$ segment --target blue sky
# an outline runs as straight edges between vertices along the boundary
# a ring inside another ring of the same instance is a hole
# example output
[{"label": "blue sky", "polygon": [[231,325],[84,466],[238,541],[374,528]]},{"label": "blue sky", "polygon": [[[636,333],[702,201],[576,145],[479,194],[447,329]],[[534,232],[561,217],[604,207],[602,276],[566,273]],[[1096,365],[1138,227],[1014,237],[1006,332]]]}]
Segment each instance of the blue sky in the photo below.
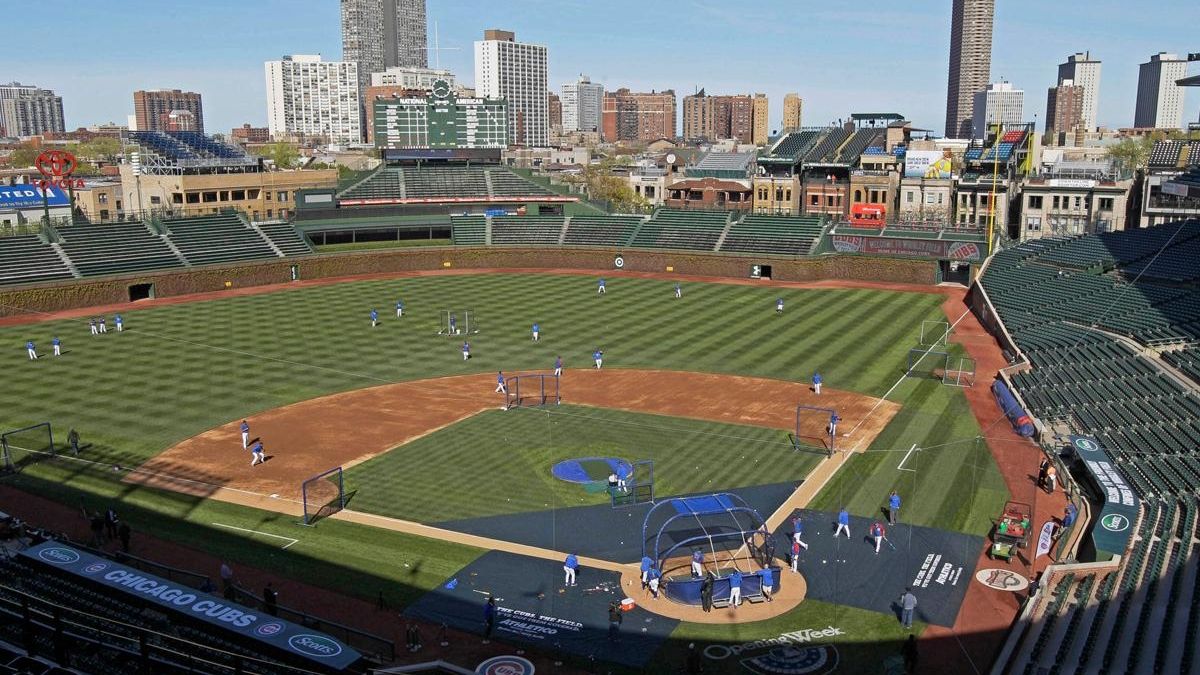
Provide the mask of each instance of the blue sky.
[{"label": "blue sky", "polygon": [[[519,40],[548,45],[551,90],[583,73],[609,88],[674,89],[681,96],[703,86],[711,93],[766,92],[771,98],[771,128],[779,127],[784,92],[796,91],[805,99],[804,125],[816,125],[845,117],[849,112],[897,112],[940,134],[944,121],[950,0],[862,1],[856,3],[768,0],[747,3],[728,0],[427,0],[431,35],[436,21],[442,46],[441,63],[469,84],[473,79],[473,43],[486,27],[514,30]],[[292,53],[319,53],[329,60],[341,57],[338,0],[60,0],[49,15],[39,10],[38,26],[53,22],[54,40],[43,30],[21,30],[10,20],[4,32],[2,80],[16,80],[54,89],[64,97],[68,128],[109,121],[123,123],[132,110],[132,90],[143,88],[183,88],[203,93],[207,131],[224,132],[241,123],[266,124],[263,61]],[[1046,87],[1054,85],[1057,64],[1074,51],[1088,50],[1103,62],[1098,122],[1113,128],[1132,124],[1138,65],[1157,51],[1199,51],[1195,30],[1200,21],[1200,5],[1193,0],[1153,0],[1152,10],[1124,0],[998,0],[991,78],[1005,78],[1026,91],[1026,117],[1043,123]],[[1185,122],[1198,120],[1200,88],[1188,92]]]}]

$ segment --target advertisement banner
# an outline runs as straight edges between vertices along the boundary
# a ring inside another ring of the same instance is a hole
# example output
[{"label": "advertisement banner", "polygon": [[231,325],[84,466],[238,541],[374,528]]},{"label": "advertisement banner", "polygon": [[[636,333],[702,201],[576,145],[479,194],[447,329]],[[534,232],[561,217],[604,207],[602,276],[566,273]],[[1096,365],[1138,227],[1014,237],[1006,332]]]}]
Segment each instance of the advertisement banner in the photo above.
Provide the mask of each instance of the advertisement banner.
[{"label": "advertisement banner", "polygon": [[169,613],[180,614],[206,623],[214,628],[273,647],[284,652],[336,670],[345,669],[362,658],[357,652],[334,638],[272,616],[263,614],[220,598],[71,547],[55,541],[48,541],[20,552],[25,558],[56,570],[81,582],[101,585],[133,602],[148,602]]},{"label": "advertisement banner", "polygon": [[831,238],[834,248],[839,253],[859,253],[883,255],[915,256],[957,260],[977,261],[982,259],[982,252],[979,244],[971,242],[961,242],[945,240],[898,238],[894,237],[867,237],[852,235],[835,235]]},{"label": "advertisement banner", "polygon": [[0,210],[42,208],[45,204],[52,208],[70,206],[70,199],[68,193],[60,187],[47,185],[44,189],[38,186],[30,184],[23,185],[0,186]]},{"label": "advertisement banner", "polygon": [[952,177],[952,154],[950,149],[944,150],[908,150],[905,155],[905,177],[934,179],[948,179]]},{"label": "advertisement banner", "polygon": [[1040,533],[1036,550],[1035,558],[1048,554],[1052,545],[1053,533],[1058,525],[1053,521],[1047,521],[1043,526]]},{"label": "advertisement banner", "polygon": [[1094,438],[1081,436],[1070,436],[1069,440],[1074,451],[1085,466],[1088,476],[1098,488],[1105,501],[1092,532],[1095,548],[1106,552],[1121,555],[1128,545],[1139,511],[1140,501],[1133,489],[1126,481],[1106,452]]}]

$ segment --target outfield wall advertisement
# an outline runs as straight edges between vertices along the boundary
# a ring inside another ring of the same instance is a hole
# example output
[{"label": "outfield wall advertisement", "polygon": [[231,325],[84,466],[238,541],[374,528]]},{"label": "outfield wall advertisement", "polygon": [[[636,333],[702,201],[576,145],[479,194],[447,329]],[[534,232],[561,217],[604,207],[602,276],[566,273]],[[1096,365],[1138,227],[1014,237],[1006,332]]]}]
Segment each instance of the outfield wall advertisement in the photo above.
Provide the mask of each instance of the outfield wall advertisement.
[{"label": "outfield wall advertisement", "polygon": [[981,247],[978,243],[928,239],[913,239],[889,237],[868,237],[836,234],[831,237],[834,248],[838,253],[859,253],[883,255],[915,256],[957,260],[977,261],[982,259]]},{"label": "outfield wall advertisement", "polygon": [[22,556],[86,583],[102,585],[114,594],[123,595],[132,602],[148,602],[167,612],[207,623],[215,629],[235,634],[242,638],[262,643],[324,667],[341,670],[354,664],[362,658],[356,651],[334,638],[272,616],[259,614],[253,610],[196,590],[53,541],[48,541],[20,552]]}]

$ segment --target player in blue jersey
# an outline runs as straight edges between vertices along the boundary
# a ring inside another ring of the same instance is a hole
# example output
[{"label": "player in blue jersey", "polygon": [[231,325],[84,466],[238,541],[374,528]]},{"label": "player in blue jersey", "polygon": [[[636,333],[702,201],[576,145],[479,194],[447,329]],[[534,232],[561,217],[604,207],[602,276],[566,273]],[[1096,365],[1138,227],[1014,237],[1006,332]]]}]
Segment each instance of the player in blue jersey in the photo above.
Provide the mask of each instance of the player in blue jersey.
[{"label": "player in blue jersey", "polygon": [[596,369],[602,369],[603,352],[598,346],[593,353],[593,358]]},{"label": "player in blue jersey", "polygon": [[562,373],[563,367],[563,363],[560,355],[556,357],[554,364],[554,373],[555,377],[560,377]]},{"label": "player in blue jersey", "polygon": [[839,512],[837,518],[837,528],[835,532],[835,538],[839,536],[844,530],[848,539],[851,537],[849,526],[850,521],[848,511],[843,507]]},{"label": "player in blue jersey", "polygon": [[396,312],[396,317],[400,319],[403,315],[404,308],[404,304],[402,300],[398,299],[395,306]]},{"label": "player in blue jersey", "polygon": [[26,346],[28,354],[30,360],[35,360],[39,358],[36,351],[35,343],[31,340],[26,342]]},{"label": "player in blue jersey", "polygon": [[55,357],[61,356],[61,340],[55,336],[52,340],[53,352]]},{"label": "player in blue jersey", "polygon": [[250,427],[248,424],[247,420],[243,419],[240,426],[243,449],[247,449],[249,445],[250,433]]},{"label": "player in blue jersey", "polygon": [[815,394],[820,395],[821,392],[822,378],[818,371],[813,373],[812,380],[813,390]]},{"label": "player in blue jersey", "polygon": [[776,303],[776,311],[777,315],[782,315],[784,308],[784,302],[782,297],[778,297]]},{"label": "player in blue jersey", "polygon": [[540,331],[540,327],[539,323],[535,322],[532,325],[532,340],[535,342],[539,341]]},{"label": "player in blue jersey", "polygon": [[682,297],[682,291],[680,283],[674,283],[674,296],[677,300]]},{"label": "player in blue jersey", "polygon": [[565,575],[564,585],[569,586],[576,586],[576,575],[579,564],[577,556],[571,552],[565,559],[563,567]]},{"label": "player in blue jersey", "polygon": [[123,332],[123,319],[120,314],[114,314],[114,322],[118,333],[119,332]]},{"label": "player in blue jersey", "polygon": [[497,385],[494,393],[502,393],[507,394],[507,391],[505,383],[505,379],[503,375],[502,371],[498,371],[497,378]]},{"label": "player in blue jersey", "polygon": [[369,314],[371,322],[372,327],[376,327],[378,320],[378,313],[376,309],[371,309]]},{"label": "player in blue jersey", "polygon": [[606,282],[603,277],[598,280],[598,294],[606,294]]},{"label": "player in blue jersey", "polygon": [[469,342],[464,341],[462,345],[462,350],[463,360],[466,361],[470,359],[470,347]]}]

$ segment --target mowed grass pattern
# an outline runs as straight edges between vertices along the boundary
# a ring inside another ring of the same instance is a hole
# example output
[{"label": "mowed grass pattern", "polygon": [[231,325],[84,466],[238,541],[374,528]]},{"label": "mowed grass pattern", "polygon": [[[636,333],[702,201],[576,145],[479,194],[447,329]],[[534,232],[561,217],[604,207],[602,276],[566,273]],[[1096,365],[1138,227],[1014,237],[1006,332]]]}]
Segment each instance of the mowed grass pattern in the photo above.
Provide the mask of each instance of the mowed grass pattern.
[{"label": "mowed grass pattern", "polygon": [[[431,277],[345,283],[125,312],[126,333],[91,337],[85,320],[66,320],[0,328],[0,344],[6,345],[5,387],[0,390],[0,427],[15,428],[49,419],[61,433],[77,427],[92,456],[132,465],[176,442],[217,425],[281,405],[347,389],[443,375],[550,368],[556,354],[562,355],[568,369],[589,366],[591,350],[600,345],[606,352],[606,367],[639,367],[732,373],[804,381],[819,369],[829,387],[881,395],[903,370],[907,349],[918,341],[921,319],[939,319],[941,296],[869,290],[784,289],[736,285],[684,283],[684,298],[675,300],[670,281],[608,277],[608,295],[597,295],[594,276],[500,274]],[[435,335],[440,309],[475,309],[483,332],[470,338],[475,358],[463,363],[458,340]],[[45,355],[55,334],[64,340],[65,356],[28,362],[23,346],[33,338]],[[534,321],[541,322],[542,342],[531,343],[529,330]],[[373,306],[381,313],[381,326],[372,330],[367,315]],[[776,317],[773,306],[776,296],[785,298],[787,313]],[[397,297],[407,304],[405,319],[393,317]]]},{"label": "mowed grass pattern", "polygon": [[664,496],[801,480],[819,460],[818,454],[794,451],[785,431],[699,421],[578,406],[557,406],[548,408],[487,411],[351,468],[346,475],[347,489],[356,491],[349,508],[398,518],[429,522],[607,503],[607,493],[588,493],[583,485],[556,479],[550,469],[561,460],[591,457],[615,457],[629,461],[654,460],[655,494]]}]

